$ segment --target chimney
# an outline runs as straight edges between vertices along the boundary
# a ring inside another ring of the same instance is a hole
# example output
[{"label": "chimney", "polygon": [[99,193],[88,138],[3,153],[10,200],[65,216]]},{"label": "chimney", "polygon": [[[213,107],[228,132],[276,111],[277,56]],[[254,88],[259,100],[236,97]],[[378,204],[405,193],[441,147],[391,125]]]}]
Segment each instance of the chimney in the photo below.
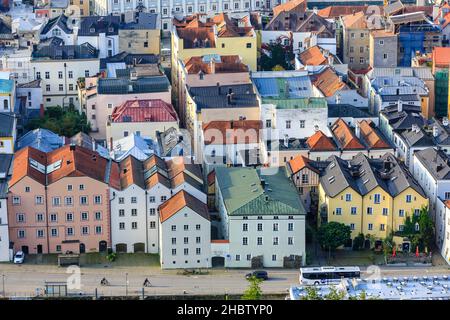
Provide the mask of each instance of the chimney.
[{"label": "chimney", "polygon": [[313,13],[317,15],[318,13],[318,8],[317,7],[313,7]]},{"label": "chimney", "polygon": [[402,102],[401,100],[398,100],[397,104],[398,108],[398,112],[402,112],[403,111]]},{"label": "chimney", "polygon": [[360,136],[360,122],[357,122],[355,128],[355,133],[358,139],[362,138]]},{"label": "chimney", "polygon": [[73,143],[71,143],[70,146],[70,151],[75,151],[76,149],[76,145]]},{"label": "chimney", "polygon": [[336,104],[340,104],[341,102],[341,96],[338,92],[338,94],[336,94],[335,98],[335,102]]},{"label": "chimney", "polygon": [[219,96],[220,94],[220,84],[218,81],[216,84],[217,88],[217,92]]},{"label": "chimney", "polygon": [[400,94],[400,90],[398,87],[396,90],[396,95],[399,96]]},{"label": "chimney", "polygon": [[383,168],[385,172],[386,172],[390,171],[391,167],[391,162],[388,160],[384,160],[383,163]]},{"label": "chimney", "polygon": [[210,62],[210,69],[212,74],[215,74],[215,63],[214,59],[211,59]]},{"label": "chimney", "polygon": [[439,136],[439,130],[437,126],[435,124],[433,127],[433,137],[435,137],[435,138]]},{"label": "chimney", "polygon": [[449,121],[448,117],[443,117],[442,122],[443,126],[448,127],[449,123]]},{"label": "chimney", "polygon": [[289,136],[286,134],[285,133],[283,144],[286,148],[288,148],[289,142]]}]

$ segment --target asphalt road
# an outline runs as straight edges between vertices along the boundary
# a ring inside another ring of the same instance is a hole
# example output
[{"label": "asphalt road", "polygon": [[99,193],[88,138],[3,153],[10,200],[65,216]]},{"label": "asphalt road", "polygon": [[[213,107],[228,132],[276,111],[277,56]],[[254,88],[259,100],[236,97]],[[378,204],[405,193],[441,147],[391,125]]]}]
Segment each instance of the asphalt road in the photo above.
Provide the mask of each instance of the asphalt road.
[{"label": "asphalt road", "polygon": [[[187,294],[241,294],[246,288],[248,283],[245,279],[245,275],[250,270],[212,270],[206,275],[195,275],[187,276],[179,274],[175,271],[163,271],[157,268],[135,267],[116,267],[112,268],[86,267],[79,269],[81,273],[79,278],[73,272],[66,273],[68,269],[54,266],[38,265],[26,265],[0,264],[0,294],[3,293],[2,275],[4,275],[5,290],[7,296],[27,296],[34,295],[37,288],[44,288],[44,281],[66,282],[69,278],[69,283],[79,283],[81,287],[69,290],[70,293],[94,294],[96,287],[99,295],[109,295],[113,296],[122,295],[136,295],[142,294],[142,283],[147,277],[153,286],[145,288],[145,294],[171,295],[182,294],[185,290]],[[418,267],[384,267],[376,270],[362,268],[363,277],[392,277],[434,275],[450,275],[450,267],[430,267],[426,268]],[[262,283],[262,290],[266,293],[286,293],[289,287],[298,283],[298,270],[283,269],[268,269],[270,280]],[[102,287],[99,281],[104,277],[110,282],[110,286]],[[125,284],[128,279],[128,286]]]}]

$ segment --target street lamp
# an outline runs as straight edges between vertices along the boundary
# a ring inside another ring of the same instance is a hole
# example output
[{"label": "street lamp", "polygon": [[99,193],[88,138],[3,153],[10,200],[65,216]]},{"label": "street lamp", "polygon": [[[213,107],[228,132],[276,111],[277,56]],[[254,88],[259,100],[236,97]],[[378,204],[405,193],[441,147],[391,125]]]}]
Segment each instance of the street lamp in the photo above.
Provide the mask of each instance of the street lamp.
[{"label": "street lamp", "polygon": [[128,273],[126,273],[126,298],[128,295]]}]

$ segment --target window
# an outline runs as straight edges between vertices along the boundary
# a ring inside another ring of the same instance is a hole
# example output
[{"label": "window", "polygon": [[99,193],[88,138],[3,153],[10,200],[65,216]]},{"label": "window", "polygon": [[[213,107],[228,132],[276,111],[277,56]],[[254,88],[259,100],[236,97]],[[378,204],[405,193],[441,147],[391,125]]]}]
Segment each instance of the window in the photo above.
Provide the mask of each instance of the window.
[{"label": "window", "polygon": [[167,197],[165,196],[161,196],[161,202],[165,202],[167,199]]},{"label": "window", "polygon": [[49,84],[46,84],[46,90],[47,92],[52,90],[51,89],[51,88]]},{"label": "window", "polygon": [[356,215],[357,213],[357,208],[355,207],[351,207],[351,215]]},{"label": "window", "polygon": [[149,214],[152,216],[156,215],[156,209],[154,208],[150,208],[150,210]]},{"label": "window", "polygon": [[350,48],[350,53],[353,53],[354,52],[354,48],[352,45]]},{"label": "window", "polygon": [[44,220],[44,214],[40,213],[39,213],[37,214],[36,215],[36,222],[43,222]]},{"label": "window", "polygon": [[240,261],[240,256],[238,253],[235,257],[236,262],[237,261]]},{"label": "window", "polygon": [[380,224],[380,231],[385,231],[385,224]]},{"label": "window", "polygon": [[293,231],[294,230],[294,226],[293,223],[288,223],[288,231]]},{"label": "window", "polygon": [[243,237],[242,240],[242,245],[248,245],[248,238],[247,237]]},{"label": "window", "polygon": [[125,202],[125,201],[124,197],[119,197],[118,200],[119,204],[124,204]]},{"label": "window", "polygon": [[258,223],[257,226],[257,231],[263,231],[263,227],[262,223]]},{"label": "window", "polygon": [[405,211],[402,209],[400,209],[399,212],[399,217],[404,217],[404,215]]},{"label": "window", "polygon": [[382,212],[383,216],[387,216],[388,214],[388,208],[383,208]]},{"label": "window", "polygon": [[61,204],[60,197],[52,197],[52,205],[55,206],[60,206]]},{"label": "window", "polygon": [[189,255],[189,249],[188,248],[184,248],[184,255]]},{"label": "window", "polygon": [[373,224],[371,223],[368,224],[368,229],[369,231],[373,230]]},{"label": "window", "polygon": [[18,230],[18,238],[25,238],[25,230]]},{"label": "window", "polygon": [[85,77],[89,77],[89,70],[85,70]]},{"label": "window", "polygon": [[199,224],[196,225],[196,229],[197,231],[201,230],[201,225]]},{"label": "window", "polygon": [[294,241],[293,237],[288,237],[288,245],[293,245]]},{"label": "window", "polygon": [[68,236],[72,236],[74,235],[74,231],[73,227],[68,227],[66,230],[66,235]]},{"label": "window", "polygon": [[360,49],[360,53],[364,53],[364,47],[361,46]]},{"label": "window", "polygon": [[375,194],[374,197],[374,204],[379,204],[380,202],[380,194]]},{"label": "window", "polygon": [[262,237],[258,237],[257,240],[257,245],[262,245],[263,243],[263,238]]},{"label": "window", "polygon": [[276,261],[277,259],[277,257],[274,253],[272,256],[272,261]]},{"label": "window", "polygon": [[35,203],[36,205],[40,205],[43,204],[43,197],[41,196],[36,196],[35,199]]},{"label": "window", "polygon": [[420,209],[414,209],[414,216],[418,217],[420,214]]},{"label": "window", "polygon": [[445,200],[450,200],[450,192],[445,192],[445,196],[444,194]]},{"label": "window", "polygon": [[73,78],[73,71],[68,71],[68,78],[71,78],[69,79]]},{"label": "window", "polygon": [[45,72],[45,79],[50,79],[50,73],[49,72]]},{"label": "window", "polygon": [[94,196],[94,204],[101,204],[102,202],[102,197],[98,195],[96,196]]},{"label": "window", "polygon": [[406,195],[406,201],[407,203],[411,203],[412,201],[412,196],[410,195]]},{"label": "window", "polygon": [[274,223],[273,226],[273,231],[278,231],[279,230],[279,226],[278,223]]},{"label": "window", "polygon": [[25,192],[28,192],[26,193],[30,192],[30,187],[25,187]]},{"label": "window", "polygon": [[308,184],[309,182],[309,175],[307,174],[302,174],[302,184]]},{"label": "window", "polygon": [[57,214],[55,213],[51,214],[50,215],[50,221],[53,222],[57,222],[58,218],[57,220]]},{"label": "window", "polygon": [[361,57],[360,56],[360,61],[359,59],[360,64],[364,64],[365,62],[365,58]]},{"label": "window", "polygon": [[355,33],[351,33],[351,38],[355,38]]},{"label": "window", "polygon": [[184,244],[188,244],[189,242],[189,238],[188,237],[184,237]]},{"label": "window", "polygon": [[151,221],[150,224],[150,229],[155,229],[156,227],[156,222],[155,221]]},{"label": "window", "polygon": [[22,213],[18,213],[16,216],[16,221],[20,223],[23,222],[25,222],[25,215]]},{"label": "window", "polygon": [[73,190],[73,186],[71,185],[67,185],[67,191],[72,191]]},{"label": "window", "polygon": [[73,84],[69,84],[69,90],[72,91],[73,91]]},{"label": "window", "polygon": [[63,84],[59,84],[59,91],[64,91],[64,87]]},{"label": "window", "polygon": [[246,46],[246,48],[252,48],[252,44],[251,43],[247,43]]},{"label": "window", "polygon": [[101,212],[95,212],[95,220],[101,220],[102,219],[102,215]]},{"label": "window", "polygon": [[384,60],[388,59],[388,54],[386,53],[383,54],[383,59],[386,59]]},{"label": "window", "polygon": [[88,197],[86,196],[80,196],[80,205],[87,205],[88,203]]},{"label": "window", "polygon": [[132,222],[132,229],[137,229],[137,222]]},{"label": "window", "polygon": [[384,40],[379,40],[379,45],[384,45]]},{"label": "window", "polygon": [[188,231],[189,229],[189,225],[184,225],[184,231]]},{"label": "window", "polygon": [[367,213],[368,215],[372,215],[373,211],[372,207],[368,207],[367,209]]},{"label": "window", "polygon": [[81,191],[85,190],[85,188],[84,184],[80,184],[79,186],[79,190]]},{"label": "window", "polygon": [[403,231],[404,229],[404,225],[399,225],[399,231]]},{"label": "window", "polygon": [[271,123],[271,119],[266,119],[266,128],[271,128],[272,127]]},{"label": "window", "polygon": [[249,224],[245,223],[243,225],[243,231],[248,231],[248,225]]},{"label": "window", "polygon": [[291,127],[291,120],[286,120],[286,129],[290,129]]},{"label": "window", "polygon": [[131,197],[131,202],[132,204],[136,204],[137,202],[137,197]]},{"label": "window", "polygon": [[131,216],[137,216],[137,209],[133,208],[135,209],[131,209]]},{"label": "window", "polygon": [[81,231],[82,235],[88,235],[89,233],[89,227],[87,226],[82,226]]},{"label": "window", "polygon": [[200,244],[201,242],[201,237],[197,236],[196,239],[196,244]]},{"label": "window", "polygon": [[41,79],[41,73],[40,72],[36,72],[36,79]]},{"label": "window", "polygon": [[38,229],[37,232],[36,236],[38,237],[36,238],[43,238],[44,236],[44,230],[40,229]]},{"label": "window", "polygon": [[171,228],[172,231],[176,231],[176,225],[172,225]]},{"label": "window", "polygon": [[346,193],[345,198],[347,202],[351,202],[352,200],[352,195],[351,194],[347,194]]},{"label": "window", "polygon": [[[81,220],[83,221],[87,221],[88,219],[88,212],[81,212]],[[119,217],[120,215],[120,209],[119,211]]]},{"label": "window", "polygon": [[101,234],[102,232],[102,227],[100,226],[96,226],[95,229],[95,233],[97,234]]},{"label": "window", "polygon": [[350,227],[351,230],[355,230],[355,225],[356,224],[352,223],[351,222]]},{"label": "window", "polygon": [[336,208],[336,213],[335,211],[336,215],[342,215],[342,208]]},{"label": "window", "polygon": [[68,206],[72,206],[73,204],[73,198],[71,197],[65,197],[65,205]]},{"label": "window", "polygon": [[69,222],[73,221],[73,213],[66,213],[66,221]]},{"label": "window", "polygon": [[300,128],[305,128],[305,120],[300,120]]},{"label": "window", "polygon": [[353,63],[354,62],[354,58],[352,57],[350,57],[349,60],[350,63]]},{"label": "window", "polygon": [[61,79],[63,78],[63,72],[62,71],[58,71],[58,78]]},{"label": "window", "polygon": [[21,200],[19,196],[13,196],[13,205],[19,205],[21,202]]},{"label": "window", "polygon": [[171,238],[172,245],[176,245],[176,238]]},{"label": "window", "polygon": [[172,255],[175,256],[176,254],[176,249],[172,249]]},{"label": "window", "polygon": [[200,255],[201,253],[201,248],[196,248],[196,255]]},{"label": "window", "polygon": [[279,241],[278,237],[274,237],[273,240],[273,245],[278,245]]}]

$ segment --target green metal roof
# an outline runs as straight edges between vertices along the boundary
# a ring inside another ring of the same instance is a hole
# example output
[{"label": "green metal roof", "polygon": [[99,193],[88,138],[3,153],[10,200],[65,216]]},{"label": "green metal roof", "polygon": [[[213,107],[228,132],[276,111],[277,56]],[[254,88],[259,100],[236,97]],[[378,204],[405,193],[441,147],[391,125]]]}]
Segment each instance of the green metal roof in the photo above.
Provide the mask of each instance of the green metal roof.
[{"label": "green metal roof", "polygon": [[323,98],[306,98],[288,99],[266,98],[262,98],[262,104],[276,104],[276,109],[296,109],[327,108],[327,101]]},{"label": "green metal roof", "polygon": [[[276,174],[270,175],[261,175],[261,171],[251,168],[237,168],[219,167],[215,168],[218,186],[221,192],[228,215],[305,215],[306,213],[295,187],[292,183],[286,176],[286,174],[281,167]],[[264,181],[265,187],[262,186],[262,181]]]}]

